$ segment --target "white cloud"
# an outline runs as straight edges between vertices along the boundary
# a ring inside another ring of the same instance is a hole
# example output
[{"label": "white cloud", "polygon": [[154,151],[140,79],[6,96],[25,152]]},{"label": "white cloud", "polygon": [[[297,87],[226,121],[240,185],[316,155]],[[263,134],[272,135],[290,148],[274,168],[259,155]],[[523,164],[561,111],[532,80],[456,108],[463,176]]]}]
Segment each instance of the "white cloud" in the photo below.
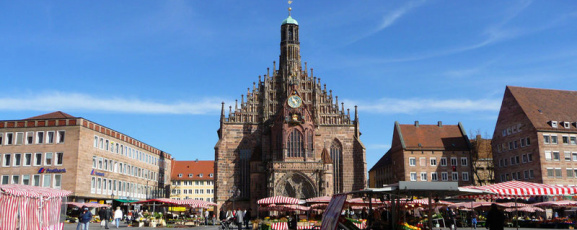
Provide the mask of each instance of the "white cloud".
[{"label": "white cloud", "polygon": [[12,98],[4,97],[0,97],[0,111],[75,111],[96,111],[139,114],[190,114],[195,115],[220,113],[222,100],[214,98],[201,99],[194,103],[184,102],[174,102],[170,103],[162,102],[148,101],[137,99],[117,98],[119,97],[106,98],[93,96],[84,94],[74,93],[50,92],[26,97]]},{"label": "white cloud", "polygon": [[407,13],[413,9],[418,7],[424,4],[426,0],[420,0],[418,1],[409,1],[404,5],[384,15],[382,19],[380,24],[372,30],[355,38],[346,44],[350,44],[365,38],[385,29],[393,25],[399,19]]},{"label": "white cloud", "polygon": [[458,113],[464,113],[488,111],[492,112],[500,110],[501,99],[481,99],[477,100],[465,99],[437,99],[417,98],[407,99],[387,98],[383,98],[375,101],[357,101],[345,100],[343,103],[351,105],[358,105],[359,109],[368,113],[391,114],[413,114],[421,112],[435,112]]}]

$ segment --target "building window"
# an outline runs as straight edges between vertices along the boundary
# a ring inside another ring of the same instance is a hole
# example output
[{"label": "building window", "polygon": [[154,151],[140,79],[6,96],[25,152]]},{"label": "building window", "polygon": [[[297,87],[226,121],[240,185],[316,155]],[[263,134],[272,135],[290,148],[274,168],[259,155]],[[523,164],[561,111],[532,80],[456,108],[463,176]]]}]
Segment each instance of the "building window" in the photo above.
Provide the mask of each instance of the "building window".
[{"label": "building window", "polygon": [[25,185],[30,185],[30,175],[23,175],[22,178],[22,184]]},{"label": "building window", "polygon": [[427,181],[427,172],[422,172],[421,171],[420,176],[421,181]]},{"label": "building window", "polygon": [[20,176],[18,175],[13,175],[12,178],[12,182],[10,183],[15,184],[19,184],[20,182]]},{"label": "building window", "polygon": [[[248,149],[241,149],[240,152],[240,158],[239,167],[240,171],[239,175],[240,179],[240,197],[245,198],[249,198],[250,196],[250,186],[251,182],[250,173],[250,161],[252,153],[252,151]],[[197,175],[200,177],[204,177],[202,173],[201,173]]]},{"label": "building window", "polygon": [[442,180],[443,181],[448,181],[448,172],[441,172]]},{"label": "building window", "polygon": [[566,169],[567,178],[571,178],[575,177],[573,175],[573,169],[569,168]]},{"label": "building window", "polygon": [[555,168],[555,177],[558,178],[562,178],[562,172],[561,168]]},{"label": "building window", "polygon": [[437,172],[432,172],[431,175],[431,181],[438,181],[438,176]]},{"label": "building window", "polygon": [[511,165],[515,165],[515,158],[513,157],[510,158],[511,162]]},{"label": "building window", "polygon": [[532,162],[533,160],[532,156],[533,154],[532,153],[528,153],[527,155],[528,159],[528,162]]},{"label": "building window", "polygon": [[13,143],[13,133],[6,133],[6,139],[5,144],[8,145],[12,145]]},{"label": "building window", "polygon": [[571,152],[565,151],[564,153],[564,157],[565,161],[571,161]]},{"label": "building window", "polygon": [[517,149],[518,147],[518,141],[516,140],[512,143],[514,143],[514,149]]},{"label": "building window", "polygon": [[527,163],[527,155],[523,154],[522,157],[522,163]]},{"label": "building window", "polygon": [[524,173],[524,179],[529,179],[529,171],[525,170]]},{"label": "building window", "polygon": [[303,136],[297,129],[293,129],[289,136],[287,147],[288,147],[288,157],[303,157],[304,155],[304,145]]},{"label": "building window", "polygon": [[105,150],[108,151],[109,149],[109,140],[105,140]]},{"label": "building window", "polygon": [[551,142],[551,137],[548,135],[543,135],[544,140],[544,144],[550,144]]},{"label": "building window", "polygon": [[14,153],[14,159],[13,164],[14,162],[13,166],[21,166],[22,160],[21,155],[20,153],[16,153],[15,155]]},{"label": "building window", "polygon": [[534,178],[534,171],[533,170],[529,170],[529,174],[530,178]]},{"label": "building window", "polygon": [[51,187],[52,183],[52,175],[50,174],[45,174],[43,177],[43,186],[41,187]]},{"label": "building window", "polygon": [[32,162],[32,153],[25,153],[24,156],[24,164],[22,165],[27,166],[31,166]]},{"label": "building window", "polygon": [[527,137],[526,140],[526,146],[530,146],[531,142],[529,137]]},{"label": "building window", "polygon": [[572,155],[572,157],[573,161],[577,161],[577,152],[573,152]]},{"label": "building window", "polygon": [[468,172],[462,172],[462,180],[465,181],[469,181],[469,177]]},{"label": "building window", "polygon": [[569,129],[570,127],[570,122],[563,122],[564,126],[564,128]]},{"label": "building window", "polygon": [[569,137],[567,136],[562,136],[562,143],[565,144],[569,144]]},{"label": "building window", "polygon": [[201,179],[203,176],[203,174],[201,173],[198,175]]},{"label": "building window", "polygon": [[545,159],[548,161],[552,160],[552,156],[551,151],[545,151]]},{"label": "building window", "polygon": [[458,181],[458,172],[452,172],[452,180],[454,181]]},{"label": "building window", "polygon": [[467,157],[461,157],[461,165],[463,166],[467,166],[468,164],[468,162]]},{"label": "building window", "polygon": [[344,192],[343,191],[343,179],[342,177],[344,173],[343,172],[342,151],[342,147],[341,143],[337,140],[336,139],[332,141],[330,148],[330,156],[333,162],[333,193],[335,194]]},{"label": "building window", "polygon": [[44,141],[44,133],[43,131],[39,131],[37,132],[36,133],[36,144],[42,144]]},{"label": "building window", "polygon": [[551,124],[553,128],[557,128],[558,126],[558,122],[556,121],[551,121]]},{"label": "building window", "polygon": [[3,175],[2,178],[2,184],[9,184],[9,179],[11,178],[7,175]]},{"label": "building window", "polygon": [[447,166],[447,161],[446,157],[441,157],[441,158],[440,162],[441,166]]},{"label": "building window", "polygon": [[451,166],[457,166],[457,158],[455,157],[451,157]]},{"label": "building window", "polygon": [[430,158],[430,166],[437,166],[437,162],[436,158]]},{"label": "building window", "polygon": [[552,135],[551,138],[551,144],[558,144],[558,136],[556,135]]},{"label": "building window", "polygon": [[3,166],[5,167],[9,167],[11,164],[11,154],[4,154],[3,162]]},{"label": "building window", "polygon": [[556,161],[560,161],[560,153],[556,151],[554,151],[553,154],[553,160]]},{"label": "building window", "polygon": [[19,132],[17,133],[16,134],[16,139],[15,144],[18,145],[22,145],[24,142],[24,134],[23,132]]},{"label": "building window", "polygon": [[178,177],[181,178],[183,174],[178,174]]},{"label": "building window", "polygon": [[414,157],[410,157],[409,160],[409,166],[416,166],[416,158]]},{"label": "building window", "polygon": [[214,175],[213,173],[210,173],[209,176],[210,177],[212,178]]},{"label": "building window", "polygon": [[415,172],[411,172],[410,175],[410,181],[417,181],[417,173]]},{"label": "building window", "polygon": [[426,163],[426,158],[424,157],[420,157],[420,166],[427,166]]},{"label": "building window", "polygon": [[553,178],[554,176],[554,172],[553,168],[547,168],[547,177],[549,178]]},{"label": "building window", "polygon": [[577,139],[576,141],[577,137],[573,136],[571,136],[570,139],[570,144],[572,145],[576,145],[577,143]]},{"label": "building window", "polygon": [[0,145],[3,145],[3,141],[4,141],[3,137],[3,133],[0,133]]},{"label": "building window", "polygon": [[62,165],[63,163],[63,153],[61,152],[57,153],[56,154],[55,165]]},{"label": "building window", "polygon": [[46,143],[49,144],[53,144],[54,142],[54,138],[55,132],[53,131],[49,131],[47,132]]},{"label": "building window", "polygon": [[61,187],[61,183],[62,175],[58,174],[54,175],[54,188],[60,189]]}]

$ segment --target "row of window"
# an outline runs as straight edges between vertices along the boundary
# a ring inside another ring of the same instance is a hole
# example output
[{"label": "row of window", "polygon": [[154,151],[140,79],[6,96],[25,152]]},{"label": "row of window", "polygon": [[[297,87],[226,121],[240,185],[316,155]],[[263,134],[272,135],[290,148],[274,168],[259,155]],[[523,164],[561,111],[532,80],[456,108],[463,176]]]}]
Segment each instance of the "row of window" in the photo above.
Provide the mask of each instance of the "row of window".
[{"label": "row of window", "polygon": [[[545,135],[545,133],[543,136],[544,140],[544,144],[558,144],[558,135],[556,134],[549,134]],[[569,144],[573,145],[577,145],[577,137],[575,136],[562,135],[562,143],[567,145]]]},{"label": "row of window", "polygon": [[[184,194],[193,194],[193,189],[181,189],[183,190],[177,189],[172,189],[172,194],[180,194],[182,190],[183,195]],[[194,194],[205,194],[205,190],[203,189],[194,189]],[[214,189],[206,189],[206,194],[214,194]]]},{"label": "row of window", "polygon": [[[215,201],[214,198],[206,198],[206,201],[213,202]],[[199,200],[203,201],[205,199],[201,197],[202,198],[199,198],[195,197],[194,200]],[[182,200],[186,200],[191,199],[191,198],[187,196]],[[170,198],[172,199],[181,200],[181,198],[179,197],[175,197],[177,198]]]},{"label": "row of window", "polygon": [[[518,165],[522,163],[524,164],[525,163],[532,162],[533,160],[533,154],[531,153],[527,153],[529,154],[522,154],[520,158],[520,156],[514,156],[510,157],[510,165]],[[509,164],[509,159],[505,158],[499,160],[499,167],[507,167]],[[521,160],[522,158],[522,162]]]},{"label": "row of window", "polygon": [[[432,166],[437,166],[437,159],[436,157],[432,157],[430,158],[429,159],[429,165]],[[420,166],[427,166],[427,162],[426,157],[421,157],[420,156],[419,161]],[[468,158],[466,157],[461,157],[460,162],[461,166],[467,166],[468,164]],[[458,166],[458,158],[456,157],[452,157],[450,158],[451,164],[451,166]],[[409,157],[409,166],[416,166],[416,157]],[[440,160],[440,166],[447,166],[447,158],[445,157],[441,157]]]},{"label": "row of window", "polygon": [[520,147],[526,147],[531,145],[531,139],[528,137],[524,138],[519,139],[521,140],[516,140],[508,142],[508,146],[506,143],[502,143],[501,145],[497,145],[497,148],[498,152],[517,149]]},{"label": "row of window", "polygon": [[[564,171],[560,168],[547,168],[547,177],[550,178],[563,178],[562,171]],[[576,178],[577,178],[577,168],[566,168],[565,171],[566,171],[566,175],[565,175],[567,179]]]},{"label": "row of window", "polygon": [[92,168],[101,170],[129,175],[140,178],[145,179],[151,180],[158,181],[158,175],[156,172],[130,165],[126,163],[114,161],[113,160],[95,156],[93,156],[93,161]]},{"label": "row of window", "polygon": [[[546,161],[559,161],[561,160],[561,156],[559,151],[545,151],[545,157]],[[567,161],[577,161],[577,152],[564,151],[564,160]]]},{"label": "row of window", "polygon": [[38,174],[34,175],[2,175],[1,184],[19,184],[37,186],[47,187],[59,189],[61,188],[62,178],[62,174],[45,174],[41,175]]},{"label": "row of window", "polygon": [[143,162],[154,165],[159,165],[159,158],[154,156],[122,144],[113,142],[98,136],[94,136],[94,147],[103,150],[118,154]]},{"label": "row of window", "polygon": [[25,145],[36,144],[45,144],[64,143],[65,139],[65,130],[60,130],[58,131],[36,131],[18,132],[14,133],[12,132],[0,133],[0,145],[20,145],[27,144]]},{"label": "row of window", "polygon": [[[198,177],[202,178],[203,177],[203,173],[199,173],[201,174],[198,174]],[[188,177],[191,178],[195,175],[193,174],[188,174]],[[182,178],[183,174],[178,174],[178,177],[181,178]],[[213,173],[210,173],[209,176],[210,177],[212,178],[213,177]]]},{"label": "row of window", "polygon": [[520,132],[523,130],[521,129],[522,125],[521,124],[517,124],[502,130],[502,136],[504,137],[508,135],[514,134],[518,132]]},{"label": "row of window", "polygon": [[[502,174],[500,175],[501,181],[502,182],[513,180],[521,180],[523,179],[521,173],[521,171],[517,172],[513,172],[509,174],[508,173]],[[532,170],[524,170],[523,173],[524,179],[533,179],[534,177],[534,171]]]},{"label": "row of window", "polygon": [[147,193],[150,193],[152,187],[135,183],[129,182],[98,177],[91,177],[91,193],[96,194],[112,195],[113,194],[117,196],[127,196],[133,198],[145,198]]},{"label": "row of window", "polygon": [[[205,181],[186,181],[188,180],[182,181],[178,180],[174,180],[173,182],[172,180],[172,185],[176,186],[179,185],[188,186],[192,186],[193,184],[193,182],[195,182],[194,185],[200,186],[204,186],[205,185]],[[207,182],[206,180],[206,185],[214,185],[214,181],[208,180]],[[213,175],[211,172],[210,177],[214,176]]]},{"label": "row of window", "polygon": [[[565,122],[551,121],[550,122],[551,126],[554,128],[558,128],[559,123],[561,123],[562,124],[564,128],[568,129],[571,128],[571,122],[563,121]],[[577,121],[575,124],[576,128],[577,126]]]},{"label": "row of window", "polygon": [[[427,172],[420,172],[420,181],[429,181],[428,174]],[[437,172],[431,172],[430,175],[431,173],[430,181],[439,181],[438,174]],[[449,173],[447,172],[441,172],[441,181],[448,181],[449,179]],[[451,175],[451,180],[454,181],[458,181],[459,179],[459,173],[457,172],[452,172]],[[463,172],[461,173],[462,177],[462,181],[469,181],[469,176],[468,172]],[[413,181],[417,181],[417,172],[410,172],[410,180]]]},{"label": "row of window", "polygon": [[48,152],[46,153],[9,153],[3,154],[3,157],[1,158],[3,167],[7,167],[14,166],[12,167],[27,166],[61,166],[63,163],[63,153],[61,152],[56,153]]}]

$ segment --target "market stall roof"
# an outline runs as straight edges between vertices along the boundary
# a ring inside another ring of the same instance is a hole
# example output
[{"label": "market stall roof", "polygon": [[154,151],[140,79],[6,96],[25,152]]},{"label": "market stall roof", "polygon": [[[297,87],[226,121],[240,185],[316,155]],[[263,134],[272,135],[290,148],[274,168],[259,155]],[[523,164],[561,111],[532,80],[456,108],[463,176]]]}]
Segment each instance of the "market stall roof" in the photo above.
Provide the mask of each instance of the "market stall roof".
[{"label": "market stall roof", "polygon": [[577,187],[562,186],[556,185],[545,184],[535,183],[520,181],[509,181],[505,182],[483,186],[475,187],[468,187],[471,188],[488,191],[493,194],[471,194],[467,197],[474,198],[498,199],[505,198],[522,198],[526,199],[530,197],[548,195],[571,195],[577,193]]},{"label": "market stall roof", "polygon": [[565,200],[562,200],[558,201],[549,201],[532,204],[535,206],[544,207],[576,207],[577,205],[577,201]]},{"label": "market stall roof", "polygon": [[516,208],[518,209],[512,208],[507,208],[503,211],[508,212],[514,212],[515,210],[523,212],[527,212],[531,213],[536,212],[543,212],[545,211],[541,208],[532,206],[524,206],[526,207]]},{"label": "market stall roof", "polygon": [[387,185],[382,188],[369,188],[365,190],[351,192],[348,194],[363,193],[380,193],[397,194],[411,196],[416,196],[427,197],[430,195],[433,197],[445,197],[461,195],[483,195],[494,194],[490,191],[486,191],[474,188],[469,188],[459,187],[457,182],[423,182],[405,181],[401,181],[396,184]]},{"label": "market stall roof", "polygon": [[71,191],[41,187],[25,185],[15,184],[10,184],[8,185],[0,185],[0,191],[5,194],[16,196],[21,196],[33,198],[38,198],[42,197],[44,198],[63,197],[68,196],[73,193]]},{"label": "market stall roof", "polygon": [[306,199],[306,202],[309,203],[329,203],[332,198],[333,197],[327,196],[323,196],[321,197],[317,197]]},{"label": "market stall roof", "polygon": [[85,206],[91,208],[108,207],[112,206],[107,204],[92,203],[88,203],[70,202],[66,202],[67,205],[71,205],[77,207],[81,207]]},{"label": "market stall roof", "polygon": [[117,201],[123,203],[130,203],[137,202],[140,200],[134,200],[120,199],[114,199]]},{"label": "market stall roof", "polygon": [[299,204],[300,202],[300,200],[296,198],[280,196],[276,196],[274,197],[270,197],[261,199],[257,201],[257,204],[261,205],[266,204]]}]

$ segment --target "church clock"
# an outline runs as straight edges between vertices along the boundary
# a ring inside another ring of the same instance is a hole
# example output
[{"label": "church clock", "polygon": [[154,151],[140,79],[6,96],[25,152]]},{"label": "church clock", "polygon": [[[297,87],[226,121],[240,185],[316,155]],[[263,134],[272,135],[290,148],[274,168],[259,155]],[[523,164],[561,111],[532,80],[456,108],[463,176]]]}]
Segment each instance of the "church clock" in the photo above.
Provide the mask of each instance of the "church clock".
[{"label": "church clock", "polygon": [[297,108],[301,106],[302,104],[302,100],[299,96],[295,95],[294,95],[290,97],[289,97],[288,101],[288,105],[292,108]]}]

